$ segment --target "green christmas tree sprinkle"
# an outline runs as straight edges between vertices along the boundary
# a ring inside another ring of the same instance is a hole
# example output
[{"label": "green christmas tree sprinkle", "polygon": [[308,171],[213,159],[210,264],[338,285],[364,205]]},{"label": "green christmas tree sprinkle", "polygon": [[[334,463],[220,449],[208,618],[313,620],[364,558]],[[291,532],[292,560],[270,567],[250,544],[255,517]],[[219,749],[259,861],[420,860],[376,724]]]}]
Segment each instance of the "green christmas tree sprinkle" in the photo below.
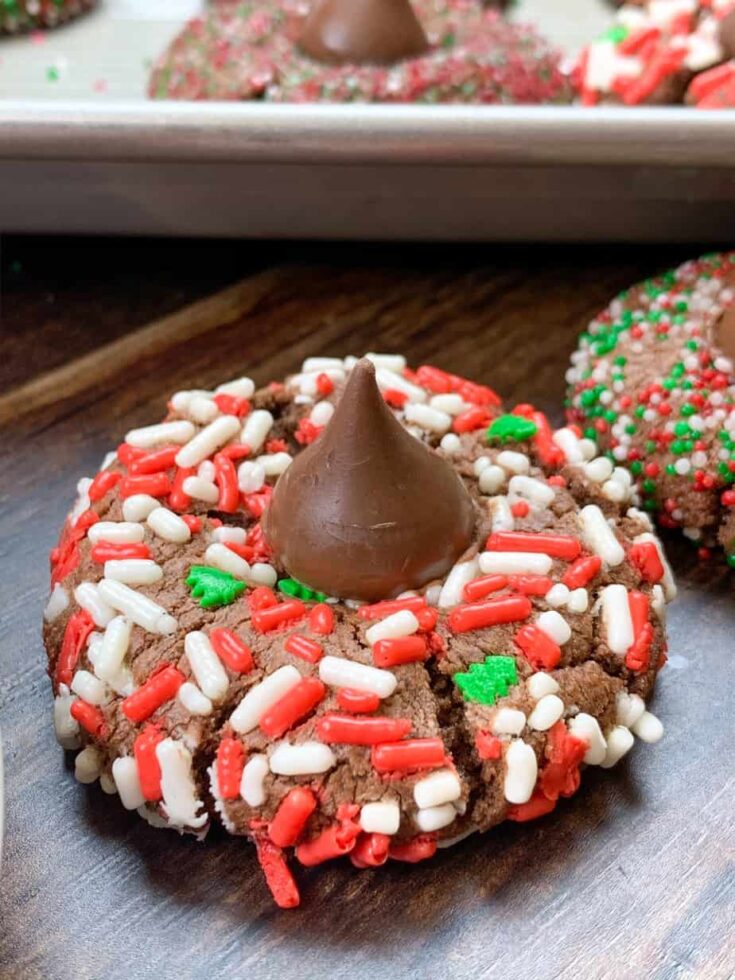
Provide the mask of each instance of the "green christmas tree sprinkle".
[{"label": "green christmas tree sprinkle", "polygon": [[520,442],[530,439],[537,433],[538,427],[535,422],[521,416],[509,414],[504,414],[494,420],[487,431],[487,442],[498,441],[503,444],[511,441]]},{"label": "green christmas tree sprinkle", "polygon": [[191,587],[193,597],[199,599],[201,608],[213,608],[231,604],[245,589],[245,583],[236,579],[230,574],[216,568],[200,565],[192,566],[186,579],[186,584]]},{"label": "green christmas tree sprinkle", "polygon": [[465,700],[488,705],[494,704],[497,698],[508,694],[509,687],[518,683],[515,661],[513,657],[497,655],[488,655],[483,663],[472,664],[467,673],[458,673],[454,675],[454,681],[462,693]]},{"label": "green christmas tree sprinkle", "polygon": [[284,578],[277,582],[278,589],[283,593],[292,597],[307,601],[324,602],[328,597],[325,593],[312,589],[292,578]]}]

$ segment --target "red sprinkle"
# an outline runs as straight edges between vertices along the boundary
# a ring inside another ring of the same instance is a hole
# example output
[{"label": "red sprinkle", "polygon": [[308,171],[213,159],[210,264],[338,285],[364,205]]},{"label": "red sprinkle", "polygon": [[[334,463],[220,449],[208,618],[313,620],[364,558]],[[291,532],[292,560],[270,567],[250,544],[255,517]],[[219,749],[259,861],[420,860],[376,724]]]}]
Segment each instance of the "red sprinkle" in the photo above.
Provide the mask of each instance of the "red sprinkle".
[{"label": "red sprinkle", "polygon": [[250,413],[251,407],[249,400],[243,397],[225,393],[220,393],[213,398],[214,402],[222,413],[226,415],[233,415],[239,417],[243,417]]},{"label": "red sprinkle", "polygon": [[191,503],[191,497],[186,494],[183,489],[183,483],[187,478],[196,474],[196,468],[185,468],[179,467],[176,472],[173,482],[168,502],[171,509],[179,513],[186,511],[189,507]]},{"label": "red sprinkle", "polygon": [[107,726],[102,711],[97,707],[82,700],[76,700],[71,704],[70,711],[71,716],[93,737],[100,739],[106,737],[107,731]]},{"label": "red sprinkle", "polygon": [[97,473],[88,490],[88,497],[91,502],[95,502],[101,499],[118,483],[121,478],[121,473],[117,471],[107,470]]},{"label": "red sprinkle", "polygon": [[268,886],[274,900],[279,907],[285,909],[297,907],[300,903],[300,896],[294,879],[281,849],[275,845],[262,834],[254,834],[253,837],[259,862]]},{"label": "red sprinkle", "polygon": [[303,830],[309,818],[316,808],[318,802],[313,792],[306,787],[298,786],[290,790],[282,800],[274,817],[268,828],[270,840],[279,847],[287,847],[295,845]]},{"label": "red sprinkle", "polygon": [[551,637],[537,626],[528,624],[522,627],[514,636],[514,641],[522,651],[526,658],[535,670],[550,670],[556,667],[561,659],[561,651],[559,647]]},{"label": "red sprinkle", "polygon": [[463,595],[468,602],[474,602],[483,598],[495,591],[505,588],[508,584],[507,576],[495,574],[490,574],[475,579],[469,582],[464,586]]},{"label": "red sprinkle", "polygon": [[224,665],[234,672],[242,674],[251,671],[254,666],[254,658],[251,650],[243,640],[230,630],[225,628],[214,628],[209,635],[209,640],[215,652]]},{"label": "red sprinkle", "polygon": [[324,652],[322,646],[315,641],[301,634],[293,634],[286,639],[284,646],[284,650],[309,662],[315,665],[323,656]]},{"label": "red sprinkle", "polygon": [[581,549],[580,540],[571,536],[551,534],[541,534],[521,532],[495,532],[489,536],[485,546],[488,551],[502,551],[539,553],[565,561],[572,561],[579,556]]},{"label": "red sprinkle", "polygon": [[423,636],[414,635],[404,637],[379,640],[372,648],[373,661],[376,666],[383,668],[414,662],[426,660],[429,654],[426,641]]},{"label": "red sprinkle", "polygon": [[488,732],[480,731],[475,738],[475,744],[479,757],[484,760],[499,760],[502,756],[502,743],[500,739]]},{"label": "red sprinkle", "polygon": [[227,456],[219,452],[214,455],[213,461],[215,472],[215,482],[219,489],[219,498],[217,504],[217,510],[226,513],[234,513],[238,507],[240,494],[236,471],[232,460]]},{"label": "red sprinkle", "polygon": [[[278,628],[305,615],[307,610],[303,602],[297,599],[291,599],[267,608],[262,608],[252,612],[252,625],[259,632],[264,633]],[[251,598],[251,610],[252,608],[252,596]]]},{"label": "red sprinkle", "polygon": [[123,466],[128,467],[136,460],[140,458],[146,454],[146,450],[142,448],[134,447],[126,443],[121,443],[117,448],[116,453],[119,461]]},{"label": "red sprinkle", "polygon": [[562,583],[572,590],[584,587],[594,578],[599,574],[602,566],[602,562],[600,556],[586,556],[576,560],[567,570],[562,579]]},{"label": "red sprinkle", "polygon": [[126,717],[131,721],[139,723],[146,720],[163,704],[174,697],[185,680],[184,674],[171,664],[164,664],[142,685],[133,693],[122,701],[121,708]]},{"label": "red sprinkle", "polygon": [[513,575],[508,577],[508,585],[514,591],[526,595],[545,596],[554,584],[552,580],[546,576],[534,575]]},{"label": "red sprinkle", "polygon": [[549,730],[545,752],[548,760],[539,777],[539,789],[549,799],[554,801],[560,796],[569,797],[575,793],[580,783],[579,767],[588,748],[587,742],[571,734],[567,729],[564,722],[560,720]]},{"label": "red sprinkle", "polygon": [[142,455],[130,463],[128,468],[130,475],[145,475],[156,474],[175,466],[175,458],[180,449],[179,445],[159,449]]},{"label": "red sprinkle", "polygon": [[67,622],[65,629],[61,647],[55,670],[55,678],[56,686],[63,684],[68,687],[71,683],[78,660],[89,635],[94,628],[94,623],[89,613],[85,610],[81,610],[72,614]]},{"label": "red sprinkle", "polygon": [[297,427],[294,433],[294,437],[297,442],[302,445],[311,445],[319,436],[325,427],[316,424],[307,417],[300,419]]},{"label": "red sprinkle", "polygon": [[383,399],[391,408],[402,409],[409,398],[405,392],[395,389],[385,389],[382,393]]},{"label": "red sprinkle", "polygon": [[355,867],[362,868],[382,866],[388,859],[391,840],[390,836],[378,833],[362,833],[359,837],[355,846],[350,855],[350,860]]},{"label": "red sprinkle", "polygon": [[426,607],[415,611],[415,616],[418,622],[420,632],[430,632],[434,630],[438,620],[438,610],[428,607]]},{"label": "red sprinkle", "polygon": [[264,448],[267,454],[273,454],[288,451],[288,446],[284,439],[275,438],[267,441]]},{"label": "red sprinkle", "polygon": [[372,745],[400,740],[410,732],[412,725],[410,719],[382,717],[357,718],[351,715],[342,715],[331,713],[321,716],[316,725],[317,737],[323,742],[333,744]]},{"label": "red sprinkle", "polygon": [[261,610],[271,608],[278,604],[278,600],[273,590],[265,586],[258,586],[249,594],[248,601],[251,612],[255,612]]},{"label": "red sprinkle", "polygon": [[240,740],[230,737],[224,737],[217,748],[216,761],[216,774],[220,797],[225,800],[240,798],[240,783],[245,762],[245,750]]},{"label": "red sprinkle", "polygon": [[523,518],[527,516],[530,511],[530,506],[525,500],[517,500],[511,507],[511,512],[514,517],[519,518]]},{"label": "red sprinkle", "polygon": [[660,582],[664,575],[664,568],[657,548],[654,543],[650,542],[640,542],[631,546],[628,552],[629,561],[638,569],[644,581],[654,583]]},{"label": "red sprinkle", "polygon": [[396,860],[411,863],[416,863],[433,857],[437,849],[437,836],[432,834],[426,834],[417,836],[406,842],[401,843],[397,842],[390,845],[389,858]]},{"label": "red sprinkle", "polygon": [[260,721],[260,729],[267,737],[280,737],[291,728],[299,720],[311,712],[324,698],[326,691],[324,684],[316,677],[304,677],[268,710],[262,717]]},{"label": "red sprinkle", "polygon": [[328,374],[324,373],[320,373],[317,377],[316,382],[316,386],[318,393],[324,397],[326,397],[334,391],[334,383]]},{"label": "red sprinkle", "polygon": [[355,714],[362,713],[369,713],[377,710],[380,704],[380,699],[377,694],[346,688],[340,688],[337,694],[337,701],[341,709]]},{"label": "red sprinkle", "polygon": [[510,806],[506,813],[506,818],[512,821],[519,822],[525,822],[542,817],[553,811],[556,806],[556,800],[547,797],[539,791],[535,791],[530,800],[523,804],[515,804]]},{"label": "red sprinkle", "polygon": [[180,514],[181,518],[187,526],[192,534],[200,533],[202,526],[201,519],[195,515],[191,514]]},{"label": "red sprinkle", "polygon": [[136,737],[133,747],[133,752],[137,767],[139,781],[144,798],[148,801],[157,801],[162,798],[161,781],[161,771],[156,752],[156,747],[164,738],[163,734],[153,725],[147,725],[141,734]]},{"label": "red sprinkle", "polygon": [[643,593],[633,590],[628,593],[628,599],[634,633],[634,642],[627,652],[625,660],[626,667],[635,672],[640,672],[648,669],[650,662],[650,651],[654,636],[653,628],[649,621],[649,611],[650,603],[648,597]]},{"label": "red sprinkle", "polygon": [[324,603],[320,603],[313,607],[309,615],[308,625],[310,630],[319,635],[328,635],[332,633],[334,628],[334,613],[330,606]]},{"label": "red sprinkle", "polygon": [[93,561],[103,563],[112,560],[139,559],[149,559],[151,555],[150,550],[145,543],[119,543],[100,541],[91,548],[91,557]]},{"label": "red sprinkle", "polygon": [[224,447],[220,452],[232,460],[238,460],[243,459],[251,455],[251,448],[245,444],[232,444]]},{"label": "red sprinkle", "polygon": [[474,604],[456,606],[451,612],[448,618],[450,629],[454,632],[462,632],[489,627],[525,619],[531,614],[532,608],[531,604],[527,597],[520,595],[498,597]]},{"label": "red sprinkle", "polygon": [[329,860],[340,857],[348,853],[354,848],[356,840],[360,833],[360,826],[352,821],[342,821],[329,827],[317,837],[298,846],[295,851],[297,859],[305,866],[314,866]]},{"label": "red sprinkle", "polygon": [[374,769],[380,773],[387,773],[402,770],[433,768],[444,764],[445,758],[444,746],[441,738],[422,738],[381,744],[374,747],[371,753],[371,759]]},{"label": "red sprinkle", "polygon": [[474,406],[473,407],[461,413],[455,417],[452,423],[452,428],[455,433],[461,434],[476,430],[485,427],[491,421],[491,415],[483,406]]},{"label": "red sprinkle", "polygon": [[429,365],[420,365],[416,371],[416,379],[421,386],[428,389],[436,394],[444,394],[452,392],[454,388],[452,377],[446,372],[436,367]]},{"label": "red sprinkle", "polygon": [[399,611],[408,610],[415,613],[420,610],[426,608],[426,601],[423,596],[412,596],[402,599],[382,601],[371,605],[365,605],[358,608],[358,616],[363,619],[372,620],[377,619],[381,619]]},{"label": "red sprinkle", "polygon": [[156,497],[163,497],[172,492],[171,482],[166,472],[161,472],[148,475],[132,476],[126,477],[120,481],[119,488],[120,497],[124,499],[135,494],[144,494]]}]

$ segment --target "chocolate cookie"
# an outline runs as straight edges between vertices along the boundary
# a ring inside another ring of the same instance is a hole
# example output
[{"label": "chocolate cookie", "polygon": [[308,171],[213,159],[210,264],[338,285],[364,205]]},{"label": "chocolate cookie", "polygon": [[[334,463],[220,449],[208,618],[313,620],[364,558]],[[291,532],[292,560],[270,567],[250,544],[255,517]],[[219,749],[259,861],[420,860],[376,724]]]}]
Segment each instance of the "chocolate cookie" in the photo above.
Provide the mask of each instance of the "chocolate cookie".
[{"label": "chocolate cookie", "polygon": [[245,377],[214,389],[176,392],[164,423],[132,430],[93,478],[80,481],[78,501],[51,556],[52,584],[44,631],[55,695],[54,718],[61,745],[78,750],[75,766],[80,781],[95,781],[152,824],[204,835],[212,821],[253,840],[274,898],[284,908],[298,903],[298,890],[286,863],[286,848],[306,867],[346,854],[357,867],[428,858],[441,846],[506,819],[522,821],[546,814],[577,789],[583,764],[611,766],[639,739],[656,742],[663,728],[644,707],[665,658],[664,604],[675,593],[671,575],[646,515],[632,506],[629,474],[596,456],[595,444],[569,427],[553,432],[544,416],[526,404],[505,415],[493,390],[427,365],[411,372],[400,355],[369,355],[370,360],[310,358],[298,374],[259,390]]},{"label": "chocolate cookie", "polygon": [[154,66],[148,90],[152,98],[258,100],[286,102],[336,101],[341,102],[569,103],[572,89],[560,68],[558,54],[530,28],[504,21],[496,11],[484,9],[476,0],[414,0],[413,6],[406,0],[327,0],[311,9],[296,0],[232,0],[214,5],[206,17],[190,21]]},{"label": "chocolate cookie", "polygon": [[735,387],[732,358],[735,354],[735,253],[710,254],[638,285],[619,295],[591,324],[582,336],[570,370],[569,417],[606,450],[612,462],[627,466],[635,479],[645,508],[665,527],[682,527],[686,536],[705,548],[719,539],[731,565],[735,563],[735,492],[731,487],[735,479]]},{"label": "chocolate cookie", "polygon": [[98,0],[4,0],[0,5],[0,33],[18,33],[33,29],[53,28],[74,18],[93,8]]}]

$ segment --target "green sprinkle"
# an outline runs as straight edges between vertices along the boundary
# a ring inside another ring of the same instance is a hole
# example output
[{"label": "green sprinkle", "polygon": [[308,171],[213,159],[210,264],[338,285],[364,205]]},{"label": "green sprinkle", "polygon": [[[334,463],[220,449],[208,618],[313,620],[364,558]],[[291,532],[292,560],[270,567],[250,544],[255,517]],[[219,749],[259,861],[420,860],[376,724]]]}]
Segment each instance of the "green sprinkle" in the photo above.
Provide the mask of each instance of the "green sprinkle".
[{"label": "green sprinkle", "polygon": [[507,695],[509,687],[518,683],[515,661],[513,657],[496,655],[488,655],[483,664],[477,663],[470,665],[469,672],[455,674],[453,680],[462,693],[465,700],[488,705],[494,704],[497,698]]},{"label": "green sprinkle", "polygon": [[632,474],[636,476],[640,474],[643,468],[643,465],[640,461],[636,460],[631,462],[629,467]]},{"label": "green sprinkle", "polygon": [[326,594],[312,589],[292,578],[285,578],[277,581],[278,590],[287,595],[307,601],[323,602],[328,598]]},{"label": "green sprinkle", "polygon": [[219,569],[208,566],[192,565],[186,580],[186,584],[191,587],[191,593],[193,597],[199,599],[201,608],[213,608],[231,604],[245,589],[245,583],[236,579],[230,574]]},{"label": "green sprinkle", "polygon": [[488,442],[497,440],[504,444],[511,441],[520,442],[530,439],[537,433],[538,427],[535,422],[518,415],[506,414],[496,418],[487,430],[487,438]]}]

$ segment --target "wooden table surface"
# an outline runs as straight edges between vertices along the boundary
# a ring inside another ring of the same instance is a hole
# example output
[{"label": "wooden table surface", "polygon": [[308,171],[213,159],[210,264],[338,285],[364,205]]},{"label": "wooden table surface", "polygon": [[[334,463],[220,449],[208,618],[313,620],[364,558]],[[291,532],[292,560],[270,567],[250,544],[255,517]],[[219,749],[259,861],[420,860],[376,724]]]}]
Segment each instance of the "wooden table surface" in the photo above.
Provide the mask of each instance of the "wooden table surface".
[{"label": "wooden table surface", "polygon": [[70,504],[76,479],[95,471],[103,455],[131,427],[160,417],[169,391],[246,372],[262,383],[297,367],[304,355],[403,349],[415,364],[428,361],[491,383],[510,399],[532,400],[559,420],[565,366],[577,332],[614,291],[698,249],[444,247],[254,246],[240,243],[4,240],[2,328],[0,339],[0,544],[3,602],[0,611],[0,714],[6,766],[6,837],[0,881],[0,978],[350,978],[616,978],[723,978],[735,974],[735,882],[732,744],[733,582],[720,563],[697,567],[692,551],[675,540],[669,548],[682,590],[670,613],[670,663],[661,678],[654,708],[668,729],[658,746],[640,745],[617,769],[587,771],[581,791],[540,823],[508,826],[465,841],[424,864],[357,872],[347,862],[299,874],[304,904],[290,913],[273,907],[250,845],[215,832],[204,844],[152,829],[99,790],[77,786],[52,733],[51,697],[38,630],[47,588],[47,555]]}]

